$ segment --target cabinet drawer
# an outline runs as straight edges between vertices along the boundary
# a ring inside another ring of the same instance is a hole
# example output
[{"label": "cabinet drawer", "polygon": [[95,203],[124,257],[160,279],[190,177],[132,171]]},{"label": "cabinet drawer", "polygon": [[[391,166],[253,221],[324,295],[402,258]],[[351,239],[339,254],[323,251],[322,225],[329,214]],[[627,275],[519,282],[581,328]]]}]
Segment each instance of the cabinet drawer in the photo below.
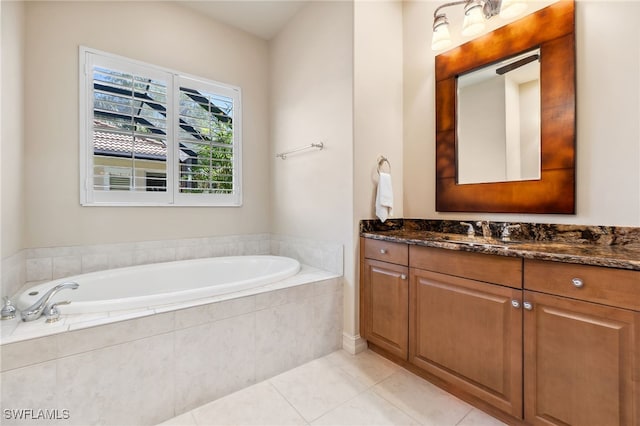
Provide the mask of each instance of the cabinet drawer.
[{"label": "cabinet drawer", "polygon": [[623,270],[611,268],[546,261],[526,259],[524,265],[524,287],[527,289],[613,306],[636,310],[640,310],[640,271]]},{"label": "cabinet drawer", "polygon": [[515,288],[522,288],[522,258],[508,257],[477,253],[457,251],[437,248],[414,246],[410,246],[410,262],[412,268],[417,268],[475,280],[499,284]]},{"label": "cabinet drawer", "polygon": [[395,243],[384,241],[369,239],[364,239],[364,254],[365,258],[377,260],[402,265],[408,265],[408,245],[401,243]]}]

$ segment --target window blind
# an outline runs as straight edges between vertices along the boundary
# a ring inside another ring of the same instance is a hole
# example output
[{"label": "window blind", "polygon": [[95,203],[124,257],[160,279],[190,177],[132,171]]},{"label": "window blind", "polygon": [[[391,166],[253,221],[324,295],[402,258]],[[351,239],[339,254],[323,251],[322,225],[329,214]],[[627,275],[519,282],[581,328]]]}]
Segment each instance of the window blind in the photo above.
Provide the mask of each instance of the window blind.
[{"label": "window blind", "polygon": [[178,151],[181,158],[180,179],[180,191],[184,193],[210,193],[229,194],[233,192],[233,135],[233,99],[181,86],[179,90],[179,119],[180,123]]},{"label": "window blind", "polygon": [[[92,70],[93,90],[93,112],[92,116],[93,140],[94,190],[114,190],[114,185],[104,186],[101,174],[104,166],[109,165],[130,169],[130,176],[140,176],[140,170],[154,163],[154,168],[164,173],[164,178],[166,183],[167,155],[167,128],[169,124],[167,114],[167,98],[168,82],[156,80],[147,76],[94,65]],[[142,191],[149,191],[145,179],[133,179],[130,186],[118,185],[117,190]]]},{"label": "window blind", "polygon": [[[239,88],[179,73],[174,71],[86,48],[81,48],[81,69],[84,68],[81,85],[81,127],[81,161],[81,204],[124,205],[164,204],[169,205],[241,205],[240,94]],[[118,170],[117,176],[108,171]]]}]

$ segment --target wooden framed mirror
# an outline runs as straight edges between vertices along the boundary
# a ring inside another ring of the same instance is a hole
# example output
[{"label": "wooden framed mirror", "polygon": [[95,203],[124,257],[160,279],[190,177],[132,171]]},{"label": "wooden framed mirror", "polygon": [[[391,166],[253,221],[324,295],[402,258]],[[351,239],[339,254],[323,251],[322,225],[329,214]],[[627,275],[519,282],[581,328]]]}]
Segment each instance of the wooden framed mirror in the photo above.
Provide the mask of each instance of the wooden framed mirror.
[{"label": "wooden framed mirror", "polygon": [[[436,210],[446,212],[473,212],[575,214],[575,208],[575,33],[575,9],[574,0],[562,0],[483,36],[437,56],[435,64],[436,84]],[[456,127],[458,108],[456,100],[458,76],[537,48],[540,52],[540,179],[502,182],[458,184],[457,132]]]}]

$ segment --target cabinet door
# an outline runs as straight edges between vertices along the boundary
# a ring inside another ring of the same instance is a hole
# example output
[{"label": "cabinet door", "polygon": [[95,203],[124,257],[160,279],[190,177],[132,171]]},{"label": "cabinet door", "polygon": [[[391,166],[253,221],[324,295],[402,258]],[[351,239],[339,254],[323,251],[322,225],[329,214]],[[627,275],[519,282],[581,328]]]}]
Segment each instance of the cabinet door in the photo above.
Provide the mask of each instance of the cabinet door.
[{"label": "cabinet door", "polygon": [[639,343],[639,313],[631,311],[534,292],[526,291],[524,295],[525,307],[524,323],[525,337],[525,420],[532,424],[553,425],[638,425],[637,411],[638,391],[637,383],[640,378],[638,366]]},{"label": "cabinet door", "polygon": [[403,266],[368,259],[364,259],[364,288],[364,338],[385,350],[406,360],[408,348],[408,268]]},{"label": "cabinet door", "polygon": [[522,291],[510,288],[423,270],[411,269],[410,282],[410,345],[409,360],[417,366],[467,392],[516,417],[522,418],[522,312],[519,307]]}]

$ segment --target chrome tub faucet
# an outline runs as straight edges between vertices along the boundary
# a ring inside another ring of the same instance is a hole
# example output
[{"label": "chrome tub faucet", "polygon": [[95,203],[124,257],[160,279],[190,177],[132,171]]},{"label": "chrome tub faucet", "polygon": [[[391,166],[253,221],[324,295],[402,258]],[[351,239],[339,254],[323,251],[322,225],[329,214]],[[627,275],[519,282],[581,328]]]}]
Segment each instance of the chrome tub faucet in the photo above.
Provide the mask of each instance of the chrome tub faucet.
[{"label": "chrome tub faucet", "polygon": [[[67,282],[57,285],[49,290],[37,301],[32,305],[21,312],[22,320],[26,322],[36,320],[47,310],[49,302],[53,296],[60,291],[68,288],[74,290],[78,288],[79,284],[72,282]],[[59,302],[55,305],[64,304]]]}]

